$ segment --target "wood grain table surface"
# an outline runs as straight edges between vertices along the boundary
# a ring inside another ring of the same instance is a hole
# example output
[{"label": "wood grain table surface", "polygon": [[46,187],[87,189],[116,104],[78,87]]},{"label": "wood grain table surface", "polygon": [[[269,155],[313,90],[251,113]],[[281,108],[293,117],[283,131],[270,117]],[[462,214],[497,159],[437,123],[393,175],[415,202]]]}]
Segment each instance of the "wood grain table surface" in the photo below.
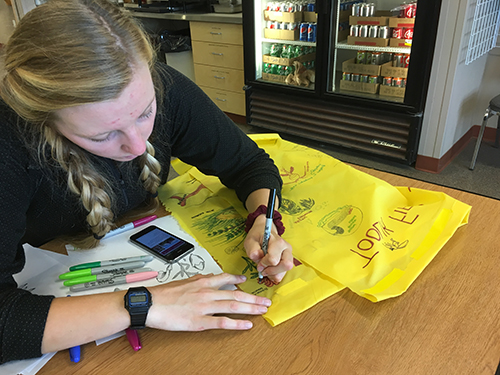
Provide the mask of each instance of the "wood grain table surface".
[{"label": "wood grain table surface", "polygon": [[303,313],[273,328],[261,317],[250,317],[255,326],[249,331],[168,332],[146,329],[140,332],[143,349],[133,352],[125,336],[99,346],[91,343],[82,346],[82,360],[76,364],[71,362],[67,351],[60,351],[39,371],[39,375],[54,374],[121,374],[212,374],[216,375],[237,374],[281,375],[316,374],[350,375],[355,374],[409,374],[414,375],[447,374],[494,374],[500,359],[500,201],[367,168],[354,167],[397,186],[406,186],[443,192],[472,206],[469,223],[459,229],[405,293],[398,297],[376,303],[371,302],[346,289],[330,297]]}]

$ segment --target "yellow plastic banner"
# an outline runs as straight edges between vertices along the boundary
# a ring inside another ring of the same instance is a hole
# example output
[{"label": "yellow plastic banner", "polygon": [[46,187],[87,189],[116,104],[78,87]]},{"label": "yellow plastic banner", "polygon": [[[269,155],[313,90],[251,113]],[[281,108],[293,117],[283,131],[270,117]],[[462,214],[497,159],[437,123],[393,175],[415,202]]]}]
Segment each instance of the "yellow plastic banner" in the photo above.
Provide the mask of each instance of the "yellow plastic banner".
[{"label": "yellow plastic banner", "polygon": [[269,323],[274,326],[300,313],[346,286],[354,292],[374,302],[400,295],[406,290],[458,228],[467,222],[471,207],[442,193],[406,187],[395,187],[381,180],[353,168],[321,152],[283,140],[274,134],[251,135],[253,140],[270,155],[278,167],[283,180],[282,199],[280,210],[286,230],[283,236],[293,247],[296,266],[277,287],[259,284],[255,264],[247,257],[243,247],[245,218],[248,213],[232,191],[224,187],[216,177],[204,175],[196,169],[180,162],[174,162],[173,166],[181,175],[160,188],[159,196],[166,208],[177,218],[185,230],[189,232],[212,254],[226,272],[246,275],[249,280],[240,287],[244,291],[269,297],[274,303],[264,316]]}]

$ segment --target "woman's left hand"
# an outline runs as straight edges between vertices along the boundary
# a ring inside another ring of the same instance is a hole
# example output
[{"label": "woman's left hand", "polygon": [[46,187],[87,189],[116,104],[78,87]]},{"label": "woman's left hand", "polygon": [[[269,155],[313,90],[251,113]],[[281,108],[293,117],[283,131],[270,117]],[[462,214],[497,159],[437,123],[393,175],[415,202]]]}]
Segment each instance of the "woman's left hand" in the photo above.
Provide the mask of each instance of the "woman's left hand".
[{"label": "woman's left hand", "polygon": [[292,248],[290,244],[278,235],[276,226],[273,223],[266,256],[261,248],[262,244],[266,219],[266,215],[260,215],[255,220],[251,229],[250,229],[244,242],[244,246],[248,256],[252,260],[257,264],[257,271],[261,272],[262,276],[266,276],[275,283],[281,282],[287,272],[293,268],[293,261]]}]

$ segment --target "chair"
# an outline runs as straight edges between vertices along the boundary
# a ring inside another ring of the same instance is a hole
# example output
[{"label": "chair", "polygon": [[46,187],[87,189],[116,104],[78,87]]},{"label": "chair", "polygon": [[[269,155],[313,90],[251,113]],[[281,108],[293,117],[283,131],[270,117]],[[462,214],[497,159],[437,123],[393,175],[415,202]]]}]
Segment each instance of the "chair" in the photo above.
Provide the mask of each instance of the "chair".
[{"label": "chair", "polygon": [[483,120],[476,143],[475,148],[472,159],[469,169],[472,170],[474,169],[479,150],[484,133],[488,120],[488,119],[494,115],[499,115],[498,123],[497,128],[495,140],[495,147],[499,147],[500,131],[500,94],[491,100],[483,118]]}]

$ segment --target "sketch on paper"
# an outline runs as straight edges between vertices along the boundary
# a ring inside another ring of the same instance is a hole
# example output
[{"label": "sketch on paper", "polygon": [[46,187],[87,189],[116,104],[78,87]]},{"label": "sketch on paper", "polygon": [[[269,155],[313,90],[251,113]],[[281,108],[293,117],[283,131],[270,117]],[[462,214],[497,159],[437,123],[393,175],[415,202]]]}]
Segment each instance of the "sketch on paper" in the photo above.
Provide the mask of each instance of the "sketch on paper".
[{"label": "sketch on paper", "polygon": [[194,276],[201,273],[205,269],[206,263],[205,259],[199,255],[195,254],[191,254],[183,258],[176,262],[172,263],[168,263],[166,266],[165,271],[160,271],[156,279],[160,283],[164,283],[164,282],[187,278]]}]

